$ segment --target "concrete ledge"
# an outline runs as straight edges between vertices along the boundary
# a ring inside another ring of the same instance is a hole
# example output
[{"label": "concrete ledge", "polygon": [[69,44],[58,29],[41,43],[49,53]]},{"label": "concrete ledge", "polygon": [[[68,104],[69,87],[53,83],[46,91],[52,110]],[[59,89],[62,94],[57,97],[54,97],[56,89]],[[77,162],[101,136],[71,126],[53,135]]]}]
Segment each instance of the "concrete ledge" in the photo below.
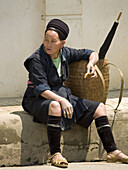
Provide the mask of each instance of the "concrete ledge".
[{"label": "concrete ledge", "polygon": [[[47,136],[46,126],[42,124],[34,123],[32,120],[32,116],[23,111],[22,106],[8,106],[4,107],[0,107],[0,166],[26,165],[46,163],[47,158],[49,154],[49,150]],[[100,142],[96,130],[94,121],[88,130],[76,125],[70,130],[62,133],[61,142],[62,152],[65,157],[70,161],[85,161],[97,160],[102,159],[102,160],[106,158],[106,153],[98,152],[101,148]],[[124,97],[121,104],[119,109],[116,114],[113,130],[113,134],[114,134],[117,145],[124,153],[128,155],[128,98]],[[107,106],[107,111],[109,118],[110,122],[112,122],[114,114],[113,109],[109,106]],[[106,102],[113,106],[116,105],[118,99],[114,98],[115,99],[108,99]]]}]

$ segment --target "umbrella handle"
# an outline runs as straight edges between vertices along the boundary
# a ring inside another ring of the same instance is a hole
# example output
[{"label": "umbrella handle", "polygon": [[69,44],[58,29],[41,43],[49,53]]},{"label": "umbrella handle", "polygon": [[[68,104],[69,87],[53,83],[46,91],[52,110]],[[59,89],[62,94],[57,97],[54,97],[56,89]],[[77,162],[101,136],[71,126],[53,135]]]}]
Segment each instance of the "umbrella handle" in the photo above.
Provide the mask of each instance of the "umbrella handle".
[{"label": "umbrella handle", "polygon": [[120,12],[118,18],[117,17],[117,22],[118,22],[122,14],[122,12]]}]

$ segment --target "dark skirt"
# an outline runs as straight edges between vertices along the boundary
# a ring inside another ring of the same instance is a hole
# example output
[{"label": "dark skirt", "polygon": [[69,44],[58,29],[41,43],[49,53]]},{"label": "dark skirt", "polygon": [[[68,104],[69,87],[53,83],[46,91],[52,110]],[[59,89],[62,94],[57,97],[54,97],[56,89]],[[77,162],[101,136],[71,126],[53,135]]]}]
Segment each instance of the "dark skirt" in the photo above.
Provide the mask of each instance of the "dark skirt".
[{"label": "dark skirt", "polygon": [[[100,103],[98,102],[92,101],[85,99],[80,98],[73,95],[72,94],[70,89],[63,86],[59,87],[58,88],[57,86],[52,88],[52,91],[57,94],[67,99],[72,104],[73,108],[73,115],[72,119],[65,118],[62,110],[61,123],[61,129],[64,130],[70,129],[72,125],[73,126],[76,123],[85,128],[88,128],[92,122],[93,120],[93,116],[95,112],[95,111]],[[28,87],[25,93],[23,100],[22,105],[25,111],[26,111],[32,115],[33,115],[34,119],[33,120],[37,122],[47,124],[48,111],[50,102],[54,100],[48,100],[40,96],[38,97],[35,96],[32,88]]]}]

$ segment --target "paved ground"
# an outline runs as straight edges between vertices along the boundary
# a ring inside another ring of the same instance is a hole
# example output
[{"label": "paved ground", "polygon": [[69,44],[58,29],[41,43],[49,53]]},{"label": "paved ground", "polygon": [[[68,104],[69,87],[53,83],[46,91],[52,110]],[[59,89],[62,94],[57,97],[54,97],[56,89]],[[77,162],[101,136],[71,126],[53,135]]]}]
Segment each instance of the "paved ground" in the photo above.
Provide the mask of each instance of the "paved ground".
[{"label": "paved ground", "polygon": [[16,167],[4,167],[2,168],[1,166],[0,170],[58,170],[63,169],[67,170],[65,169],[70,170],[128,170],[128,164],[113,163],[99,162],[84,162],[82,163],[70,163],[68,168],[59,168],[52,166],[48,165],[32,166]]}]

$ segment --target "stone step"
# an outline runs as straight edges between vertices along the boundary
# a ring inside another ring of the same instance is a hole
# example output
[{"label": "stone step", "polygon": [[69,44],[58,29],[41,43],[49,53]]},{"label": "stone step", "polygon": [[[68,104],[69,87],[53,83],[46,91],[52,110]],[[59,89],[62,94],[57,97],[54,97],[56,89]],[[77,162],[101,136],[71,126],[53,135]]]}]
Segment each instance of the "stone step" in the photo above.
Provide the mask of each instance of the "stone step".
[{"label": "stone step", "polygon": [[[45,125],[33,122],[32,116],[25,112],[23,110],[21,106],[4,106],[0,108],[0,166],[28,165],[46,163],[47,159],[49,155],[49,149],[48,144],[46,127]],[[96,160],[105,160],[107,154],[103,151],[95,126],[94,121],[91,126],[87,129],[83,128],[76,124],[72,129],[62,133],[61,140],[61,146],[63,155],[71,162],[89,161]],[[116,114],[113,128],[113,132],[117,145],[121,151],[128,155],[128,97],[123,97],[122,101],[118,110]],[[109,117],[110,123],[112,123],[114,116],[113,108],[111,106],[115,107],[118,100],[117,98],[112,98],[107,100],[108,105],[106,105],[108,117]]]}]

